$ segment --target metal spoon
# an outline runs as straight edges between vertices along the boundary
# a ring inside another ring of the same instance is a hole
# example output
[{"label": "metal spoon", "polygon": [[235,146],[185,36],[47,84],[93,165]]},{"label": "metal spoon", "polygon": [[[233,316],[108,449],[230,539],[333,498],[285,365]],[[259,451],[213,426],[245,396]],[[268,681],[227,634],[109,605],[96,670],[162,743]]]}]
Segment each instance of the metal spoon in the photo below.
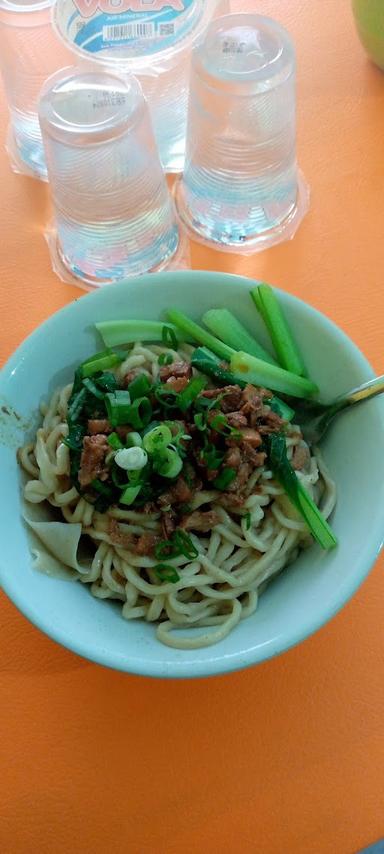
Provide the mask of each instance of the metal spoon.
[{"label": "metal spoon", "polygon": [[315,401],[301,401],[295,408],[295,420],[300,426],[305,440],[315,445],[320,442],[334,417],[338,414],[351,406],[361,403],[374,397],[384,392],[384,374],[337,398],[332,402],[327,404]]}]

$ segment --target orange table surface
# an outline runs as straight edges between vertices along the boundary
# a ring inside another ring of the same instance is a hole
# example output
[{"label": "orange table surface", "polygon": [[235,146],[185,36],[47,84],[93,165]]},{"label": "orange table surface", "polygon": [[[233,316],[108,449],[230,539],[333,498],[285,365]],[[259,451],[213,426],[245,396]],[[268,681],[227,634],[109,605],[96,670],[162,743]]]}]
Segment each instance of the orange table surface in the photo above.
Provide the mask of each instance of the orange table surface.
[{"label": "orange table surface", "polygon": [[[1,765],[0,849],[3,854],[117,854],[191,854],[195,852],[259,852],[265,854],[351,854],[384,834],[384,579],[382,558],[352,601],[322,630],[289,653],[252,669],[216,679],[172,682],[125,676],[88,663],[54,644],[28,623],[4,596],[0,596],[1,674]],[[296,42],[298,58],[298,146],[300,163],[311,186],[311,208],[294,240],[248,259],[220,254],[196,246],[192,248],[193,267],[229,271],[265,279],[309,301],[334,319],[359,345],[378,372],[383,372],[384,166],[384,76],[366,60],[355,33],[348,0],[242,0],[236,7],[272,15],[288,27]],[[48,210],[46,186],[11,173],[4,150],[0,152],[1,203],[0,222],[1,313],[0,360],[4,360],[29,332],[47,316],[83,292],[60,282],[52,272],[42,231]],[[2,105],[0,134],[4,137],[7,115]]]}]

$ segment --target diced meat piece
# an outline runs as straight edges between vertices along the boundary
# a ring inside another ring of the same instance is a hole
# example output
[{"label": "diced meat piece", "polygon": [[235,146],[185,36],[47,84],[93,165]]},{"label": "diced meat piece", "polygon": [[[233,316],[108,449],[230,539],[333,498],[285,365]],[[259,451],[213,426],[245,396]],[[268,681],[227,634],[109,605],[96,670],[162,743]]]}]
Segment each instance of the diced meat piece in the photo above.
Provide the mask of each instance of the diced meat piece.
[{"label": "diced meat piece", "polygon": [[251,464],[253,468],[257,468],[263,465],[265,461],[266,457],[266,453],[259,451],[250,444],[245,443],[240,446],[243,460]]},{"label": "diced meat piece", "polygon": [[191,500],[193,493],[183,477],[181,475],[172,487],[166,492],[161,495],[158,500],[159,507],[167,507],[168,505],[172,506],[174,504],[185,503]]},{"label": "diced meat piece", "polygon": [[292,467],[296,470],[301,470],[307,467],[310,461],[310,453],[308,447],[304,444],[300,444],[295,447],[293,454],[292,461]]},{"label": "diced meat piece", "polygon": [[163,534],[165,539],[169,539],[172,535],[175,530],[176,526],[175,521],[175,514],[170,511],[167,511],[162,514],[161,521],[161,526]]},{"label": "diced meat piece", "polygon": [[204,512],[197,510],[183,517],[182,518],[179,527],[185,530],[199,531],[205,533],[210,531],[214,526],[218,524],[220,520],[218,514],[214,511],[204,511]]},{"label": "diced meat piece", "polygon": [[208,389],[203,391],[200,396],[201,397],[209,399],[214,399],[223,396],[220,402],[221,411],[225,413],[236,411],[240,408],[242,401],[242,391],[239,385],[229,385],[221,388]]},{"label": "diced meat piece", "polygon": [[221,393],[225,395],[224,396],[221,402],[221,408],[224,413],[232,413],[240,409],[242,402],[242,389],[236,385],[231,386],[227,386],[221,389]]},{"label": "diced meat piece", "polygon": [[161,542],[161,537],[157,535],[152,532],[146,532],[140,536],[136,544],[135,549],[136,554],[141,555],[151,555],[157,545]]},{"label": "diced meat piece", "polygon": [[171,377],[178,378],[185,378],[190,379],[192,375],[192,367],[189,363],[182,361],[175,361],[169,365],[165,365],[160,368],[159,374],[160,378],[163,382],[167,382]]},{"label": "diced meat piece", "polygon": [[234,469],[238,469],[241,463],[241,453],[239,447],[235,446],[228,449],[225,455],[225,459],[224,461],[225,465],[229,467]]},{"label": "diced meat piece", "polygon": [[143,514],[147,515],[154,514],[158,512],[158,509],[155,502],[149,501],[147,502],[146,502],[142,508],[142,510]]},{"label": "diced meat piece", "polygon": [[242,442],[250,445],[254,448],[258,448],[262,443],[262,439],[259,431],[252,428],[247,428],[242,431]]},{"label": "diced meat piece", "polygon": [[242,462],[239,467],[236,477],[228,487],[227,490],[229,492],[241,493],[243,490],[252,472],[252,466],[248,463]]},{"label": "diced meat piece", "polygon": [[256,425],[257,419],[261,416],[263,408],[263,399],[262,390],[249,384],[243,389],[242,396],[242,403],[241,412],[248,418],[249,422],[252,427]]},{"label": "diced meat piece", "polygon": [[205,477],[208,482],[215,480],[218,475],[218,469],[207,469],[205,472]]},{"label": "diced meat piece", "polygon": [[132,534],[127,533],[122,531],[117,520],[112,517],[109,521],[109,528],[108,532],[110,538],[113,543],[120,546],[125,549],[129,549],[136,544],[136,537]]},{"label": "diced meat piece", "polygon": [[239,429],[246,428],[248,423],[245,415],[240,412],[231,412],[226,416],[228,424],[235,429]]},{"label": "diced meat piece", "polygon": [[106,419],[88,419],[88,433],[92,435],[103,434],[107,434],[112,432],[112,428],[109,421]]},{"label": "diced meat piece", "polygon": [[169,386],[172,391],[179,393],[185,389],[189,382],[188,377],[177,377],[171,376],[166,382],[167,387]]},{"label": "diced meat piece", "polygon": [[108,471],[105,467],[105,457],[110,449],[105,435],[99,434],[92,436],[85,436],[83,442],[83,448],[80,461],[79,482],[81,487],[86,487],[95,479],[105,479],[108,475]]},{"label": "diced meat piece", "polygon": [[205,398],[208,399],[214,399],[218,397],[221,392],[221,388],[215,388],[211,389],[207,389],[200,393],[199,397]]},{"label": "diced meat piece", "polygon": [[283,419],[276,413],[271,410],[267,410],[264,406],[262,414],[262,423],[258,423],[258,429],[260,434],[265,435],[280,432],[282,427],[284,423]]},{"label": "diced meat piece", "polygon": [[245,496],[227,493],[228,492],[219,493],[216,499],[214,500],[219,504],[230,511],[233,509],[239,509],[243,507],[246,499]]}]

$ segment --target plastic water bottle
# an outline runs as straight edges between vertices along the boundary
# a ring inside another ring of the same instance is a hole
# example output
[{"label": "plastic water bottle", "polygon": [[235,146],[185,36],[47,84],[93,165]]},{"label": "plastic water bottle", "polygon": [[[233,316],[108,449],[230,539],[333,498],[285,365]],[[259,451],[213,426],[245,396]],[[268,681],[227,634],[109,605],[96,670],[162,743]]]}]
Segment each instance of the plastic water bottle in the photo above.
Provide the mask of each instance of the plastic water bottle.
[{"label": "plastic water bottle", "polygon": [[70,61],[70,54],[58,38],[51,25],[51,8],[53,0],[0,0],[0,68],[5,87],[11,120],[8,136],[8,150],[14,170],[46,179],[46,168],[37,111],[37,104],[39,92],[45,79],[56,70]]},{"label": "plastic water bottle", "polygon": [[177,205],[182,220],[197,237],[227,251],[261,249],[292,236],[307,208],[306,186],[299,176],[296,158],[295,50],[289,34],[277,22],[259,15],[230,15],[222,17],[211,23],[203,39],[193,52],[185,171],[176,191]]},{"label": "plastic water bottle", "polygon": [[214,16],[229,11],[229,0],[116,0],[57,0],[54,12],[54,26],[64,42],[82,62],[102,64],[110,72],[134,74],[138,78],[150,106],[154,130],[163,166],[169,173],[182,171],[184,160],[190,62],[192,48]]},{"label": "plastic water bottle", "polygon": [[100,286],[117,280],[166,267],[178,249],[179,233],[163,170],[158,156],[147,103],[135,77],[121,79],[102,70],[94,72],[66,68],[54,75],[44,85],[40,102],[39,114],[44,143],[57,232],[57,251],[64,267],[88,285]]}]

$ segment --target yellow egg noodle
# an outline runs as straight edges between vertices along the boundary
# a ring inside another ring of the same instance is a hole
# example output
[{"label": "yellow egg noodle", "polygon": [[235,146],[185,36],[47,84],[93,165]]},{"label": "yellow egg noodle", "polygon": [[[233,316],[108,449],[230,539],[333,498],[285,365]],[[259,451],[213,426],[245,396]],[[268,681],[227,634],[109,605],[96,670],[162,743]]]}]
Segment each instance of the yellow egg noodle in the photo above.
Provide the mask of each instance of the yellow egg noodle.
[{"label": "yellow egg noodle", "polygon": [[[68,435],[67,407],[72,388],[71,384],[54,392],[48,405],[42,405],[43,422],[34,440],[19,451],[19,459],[27,477],[24,492],[27,507],[45,502],[57,509],[54,521],[33,521],[26,510],[26,519],[41,543],[43,550],[35,550],[36,565],[42,568],[51,559],[53,565],[64,564],[80,582],[89,584],[93,596],[102,599],[114,599],[122,602],[122,615],[126,620],[141,619],[157,624],[157,639],[169,646],[181,649],[194,649],[216,643],[226,637],[237,624],[256,610],[259,596],[266,582],[292,562],[301,549],[313,543],[308,530],[268,468],[263,465],[255,470],[248,481],[244,506],[228,510],[216,503],[217,492],[197,491],[191,503],[191,509],[215,510],[220,520],[208,535],[189,534],[199,556],[191,560],[182,555],[166,561],[178,569],[179,579],[176,583],[160,582],[153,569],[158,561],[153,557],[139,555],[117,544],[110,535],[110,521],[115,519],[122,534],[161,533],[160,513],[147,514],[114,507],[101,514],[72,487],[68,489],[64,475],[69,475],[70,463],[69,450],[62,440]],[[335,485],[328,473],[318,449],[311,451],[310,464],[297,476],[328,519],[336,502]],[[186,344],[176,352],[164,347],[135,344],[124,362],[115,372],[120,379],[132,368],[138,368],[151,379],[156,379],[159,370],[158,358],[161,353],[170,353],[177,360],[190,359],[190,350]],[[289,459],[298,444],[305,445],[298,426],[288,424],[286,441]],[[80,558],[81,544],[84,538],[92,544],[93,556],[87,560]],[[65,521],[59,521],[58,510]],[[184,629],[204,629],[197,632]]]}]

